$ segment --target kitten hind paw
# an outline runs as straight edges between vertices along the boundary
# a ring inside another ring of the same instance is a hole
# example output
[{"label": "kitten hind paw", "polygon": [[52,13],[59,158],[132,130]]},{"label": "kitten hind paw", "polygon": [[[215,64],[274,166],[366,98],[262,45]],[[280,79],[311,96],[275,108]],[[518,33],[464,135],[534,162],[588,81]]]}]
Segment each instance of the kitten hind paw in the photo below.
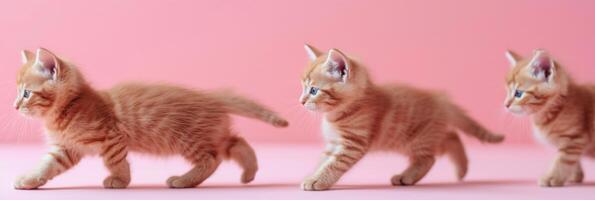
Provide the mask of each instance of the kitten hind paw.
[{"label": "kitten hind paw", "polygon": [[538,183],[540,187],[559,187],[564,186],[565,182],[562,178],[551,176],[548,175],[541,178]]},{"label": "kitten hind paw", "polygon": [[105,178],[103,182],[103,184],[104,188],[111,189],[120,189],[125,188],[129,185],[130,181],[130,179],[128,179],[112,176],[108,176],[110,177]]},{"label": "kitten hind paw", "polygon": [[254,170],[247,170],[243,172],[241,179],[241,183],[245,184],[249,183],[255,179],[256,171]]},{"label": "kitten hind paw", "polygon": [[169,188],[190,188],[195,187],[199,184],[192,183],[194,182],[190,179],[182,176],[173,176],[169,178],[168,178],[166,182]]},{"label": "kitten hind paw", "polygon": [[413,185],[415,184],[415,180],[411,177],[404,176],[399,174],[395,175],[391,178],[391,184],[394,186],[408,186]]}]

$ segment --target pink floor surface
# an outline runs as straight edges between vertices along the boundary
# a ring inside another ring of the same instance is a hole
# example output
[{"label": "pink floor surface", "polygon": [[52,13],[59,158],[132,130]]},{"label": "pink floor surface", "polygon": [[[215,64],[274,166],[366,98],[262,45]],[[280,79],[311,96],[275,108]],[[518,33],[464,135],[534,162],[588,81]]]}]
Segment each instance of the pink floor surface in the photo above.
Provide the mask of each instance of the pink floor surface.
[{"label": "pink floor surface", "polygon": [[472,145],[468,150],[471,161],[469,174],[464,182],[455,181],[453,168],[445,158],[440,159],[431,171],[418,185],[410,187],[394,187],[389,184],[390,177],[405,168],[405,159],[401,156],[386,154],[371,154],[359,163],[330,191],[316,192],[306,192],[299,189],[300,180],[311,172],[317,160],[320,148],[316,146],[254,144],[260,161],[260,170],[255,181],[246,185],[239,184],[240,170],[235,164],[228,162],[223,163],[214,175],[197,188],[187,189],[169,189],[163,184],[170,175],[183,173],[189,167],[182,159],[176,158],[162,159],[144,155],[132,155],[131,160],[134,180],[128,189],[118,190],[109,190],[101,188],[101,183],[106,174],[99,158],[87,158],[72,170],[56,178],[41,189],[28,191],[14,190],[11,184],[16,176],[32,168],[43,154],[45,148],[40,145],[3,145],[0,149],[0,199],[61,199],[82,199],[86,200],[103,199],[141,199],[145,200],[160,199],[339,199],[475,199],[487,200],[495,199],[595,199],[595,179],[590,175],[595,173],[595,161],[584,159],[583,166],[587,175],[585,183],[561,188],[542,188],[537,186],[536,180],[546,169],[554,152],[537,147],[505,147]]}]

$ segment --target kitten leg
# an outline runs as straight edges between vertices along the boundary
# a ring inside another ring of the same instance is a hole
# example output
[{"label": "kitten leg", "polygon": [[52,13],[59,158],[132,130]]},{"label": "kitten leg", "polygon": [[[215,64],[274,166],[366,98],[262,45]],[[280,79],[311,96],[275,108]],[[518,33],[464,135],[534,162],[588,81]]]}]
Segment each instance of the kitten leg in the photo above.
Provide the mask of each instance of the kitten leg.
[{"label": "kitten leg", "polygon": [[126,143],[123,141],[122,136],[116,136],[110,139],[108,135],[108,138],[103,145],[101,155],[103,159],[104,164],[109,171],[110,175],[104,179],[103,184],[104,188],[126,188],[129,184],[131,180],[129,163],[127,160],[127,153],[128,151]]},{"label": "kitten leg", "polygon": [[186,158],[191,161],[194,166],[191,170],[180,176],[173,176],[167,179],[167,185],[171,188],[186,188],[195,187],[200,184],[210,176],[215,170],[221,162],[221,160],[216,158],[216,157],[213,153],[199,153],[195,154],[191,157]]},{"label": "kitten leg", "polygon": [[400,174],[395,175],[391,178],[391,182],[393,186],[401,185],[405,186],[406,185],[413,185],[423,178],[429,171],[435,162],[435,156],[431,155],[412,155],[410,158],[410,164],[407,169],[406,169]]},{"label": "kitten leg", "polygon": [[227,156],[231,159],[237,162],[242,168],[244,170],[241,179],[241,183],[248,183],[252,181],[255,177],[257,170],[258,172],[258,167],[256,155],[254,151],[251,147],[242,137],[235,136],[230,139],[230,144],[227,150],[228,154]]},{"label": "kitten leg", "polygon": [[453,163],[455,165],[457,178],[460,182],[464,178],[467,172],[468,168],[468,159],[465,150],[464,146],[457,134],[453,132],[453,135],[445,140],[443,147],[446,154]]},{"label": "kitten leg", "polygon": [[586,143],[586,137],[580,136],[580,135],[575,138],[569,139],[569,141],[561,142],[561,146],[558,151],[558,154],[549,172],[539,180],[539,186],[549,187],[558,186],[563,186],[566,181],[570,180],[578,165]]},{"label": "kitten leg", "polygon": [[365,155],[367,148],[366,149],[367,144],[366,140],[362,138],[355,138],[345,139],[347,141],[337,146],[334,153],[327,158],[319,167],[317,171],[310,177],[304,180],[301,186],[303,190],[310,191],[327,190],[339,180],[342,176],[347,171]]},{"label": "kitten leg", "polygon": [[48,181],[78,164],[82,157],[82,155],[77,152],[73,150],[58,146],[53,146],[47,156],[43,160],[37,169],[30,173],[22,176],[17,179],[14,185],[15,189],[35,189],[43,185]]},{"label": "kitten leg", "polygon": [[336,150],[339,145],[340,144],[336,141],[332,140],[331,141],[327,141],[325,145],[325,149],[320,158],[319,163],[318,161],[318,166],[320,166],[325,162],[331,157],[333,156],[333,154]]},{"label": "kitten leg", "polygon": [[[336,142],[332,141],[327,141],[326,143],[324,152],[321,155],[319,161],[317,165],[318,166],[317,171],[319,171],[323,170],[323,165],[330,161],[329,160],[334,157],[334,153],[339,145]],[[309,181],[306,180],[314,181],[313,178],[307,178],[302,184],[302,186],[301,186],[303,190],[315,190],[313,189],[308,189],[306,188],[311,188],[314,186],[307,187],[306,185],[312,183],[305,183]]]},{"label": "kitten leg", "polygon": [[584,178],[584,174],[580,161],[577,164],[573,174],[570,180],[571,182],[578,183],[582,183]]}]

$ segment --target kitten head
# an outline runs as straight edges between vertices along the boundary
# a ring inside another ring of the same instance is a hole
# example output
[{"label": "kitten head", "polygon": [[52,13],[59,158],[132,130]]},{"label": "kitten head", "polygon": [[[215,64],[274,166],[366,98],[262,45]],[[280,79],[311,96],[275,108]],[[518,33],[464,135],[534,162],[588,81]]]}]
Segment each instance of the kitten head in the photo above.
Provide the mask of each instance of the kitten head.
[{"label": "kitten head", "polygon": [[305,49],[309,59],[308,65],[301,79],[303,90],[300,98],[300,102],[306,109],[321,112],[329,112],[340,106],[345,104],[363,94],[363,89],[369,84],[367,72],[354,61],[337,49],[330,49],[327,53],[322,53],[312,46],[305,45]]},{"label": "kitten head", "polygon": [[511,51],[506,51],[506,56],[512,67],[507,76],[506,81],[507,96],[505,102],[506,108],[511,112],[517,114],[533,114],[542,110],[551,100],[560,95],[566,94],[569,82],[569,78],[564,72],[557,62],[543,49],[536,49],[531,57],[527,58],[523,58],[517,54]]},{"label": "kitten head", "polygon": [[22,67],[18,72],[16,81],[17,89],[17,93],[14,106],[20,113],[26,116],[41,117],[54,106],[57,99],[64,99],[73,93],[77,91],[78,75],[75,69],[67,66],[68,65],[51,52],[42,48],[38,48],[35,54],[25,49],[21,52],[22,62]]}]

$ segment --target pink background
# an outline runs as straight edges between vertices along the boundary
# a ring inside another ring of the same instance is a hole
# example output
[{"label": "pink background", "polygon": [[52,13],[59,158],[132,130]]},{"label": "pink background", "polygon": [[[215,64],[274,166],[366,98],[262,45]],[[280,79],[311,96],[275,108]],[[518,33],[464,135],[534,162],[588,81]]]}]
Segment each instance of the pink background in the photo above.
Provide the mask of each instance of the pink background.
[{"label": "pink background", "polygon": [[334,47],[359,57],[367,64],[377,82],[399,81],[423,87],[444,90],[481,122],[491,129],[509,135],[507,143],[532,143],[527,119],[514,117],[504,111],[502,103],[505,94],[503,82],[508,65],[503,53],[508,47],[525,54],[538,47],[549,49],[580,82],[595,81],[595,1],[480,1],[470,0],[448,1],[435,0],[385,1],[322,1],[312,0],[290,1],[261,0],[257,1],[151,1],[147,0],[127,1],[112,0],[106,1],[40,1],[21,0],[0,2],[0,119],[0,142],[33,142],[42,140],[39,123],[20,117],[11,106],[15,93],[15,74],[20,65],[19,50],[46,47],[78,64],[89,80],[98,88],[105,88],[122,81],[133,80],[174,83],[199,88],[213,88],[232,87],[238,92],[262,101],[288,118],[292,124],[290,128],[281,130],[253,120],[239,119],[236,128],[253,142],[312,143],[320,140],[317,116],[306,112],[297,102],[301,88],[299,78],[307,60],[302,45],[307,42],[322,49]]},{"label": "pink background", "polygon": [[[595,82],[595,0],[495,0],[489,1],[467,0],[363,0],[359,1],[337,0],[211,0],[207,1],[189,0],[114,0],[92,1],[70,0],[0,0],[0,144],[0,199],[189,199],[269,199],[273,197],[287,199],[444,199],[586,199],[593,196],[595,162],[582,162],[588,177],[585,184],[553,189],[537,187],[536,181],[546,170],[555,153],[553,148],[539,148],[531,137],[529,120],[512,116],[503,109],[504,78],[509,67],[503,53],[508,47],[526,55],[538,47],[549,49],[558,60],[563,63],[579,82]],[[20,49],[48,48],[79,65],[89,80],[98,88],[106,88],[122,81],[168,82],[192,87],[209,89],[230,87],[241,93],[263,102],[291,120],[291,128],[276,129],[260,122],[238,118],[236,127],[253,145],[259,158],[260,171],[255,182],[245,185],[238,184],[239,168],[229,163],[222,164],[215,174],[197,189],[175,190],[165,188],[164,182],[168,176],[185,172],[189,167],[181,158],[159,158],[135,154],[130,157],[133,170],[133,183],[127,190],[103,190],[101,180],[107,175],[100,158],[91,157],[67,173],[53,180],[41,190],[33,191],[14,190],[11,185],[15,177],[32,168],[44,153],[40,123],[20,117],[12,107],[15,90],[15,74],[20,65]],[[306,42],[322,49],[337,48],[360,58],[367,64],[377,82],[403,82],[421,87],[444,90],[488,128],[509,135],[505,146],[469,144],[470,170],[465,182],[456,182],[448,159],[440,159],[426,177],[416,187],[391,187],[388,181],[391,176],[406,167],[406,159],[380,154],[367,156],[343,177],[332,192],[303,192],[298,186],[302,179],[313,171],[320,152],[319,115],[308,113],[297,103],[301,88],[299,77],[308,59],[302,45]]]}]

